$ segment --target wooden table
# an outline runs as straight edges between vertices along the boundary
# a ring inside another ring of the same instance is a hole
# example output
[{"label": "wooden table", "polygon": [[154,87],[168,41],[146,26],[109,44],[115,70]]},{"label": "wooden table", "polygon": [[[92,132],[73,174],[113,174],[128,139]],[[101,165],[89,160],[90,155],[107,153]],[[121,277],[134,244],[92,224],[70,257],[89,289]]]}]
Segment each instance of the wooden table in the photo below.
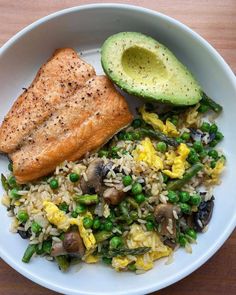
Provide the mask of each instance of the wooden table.
[{"label": "wooden table", "polygon": [[[112,1],[115,2],[133,4],[143,6],[164,13],[177,19],[186,24],[196,31],[211,43],[221,54],[236,73],[236,0],[197,0],[187,0],[183,1],[175,0],[151,0],[147,1],[143,0],[132,0],[130,1]],[[185,295],[189,294],[194,295],[219,295],[223,294],[230,295],[236,294],[236,230],[221,249],[203,266],[191,275],[179,282],[159,292],[160,295]],[[58,10],[78,5],[99,2],[112,2],[110,1],[99,1],[95,0],[91,1],[84,0],[80,1],[72,0],[66,0],[62,1],[56,0],[20,0],[16,1],[10,0],[0,0],[0,46],[4,44],[7,40],[17,32],[35,20]],[[29,281],[12,269],[4,262],[0,259],[0,295],[21,295],[28,294],[32,295],[49,294],[57,294]]]}]

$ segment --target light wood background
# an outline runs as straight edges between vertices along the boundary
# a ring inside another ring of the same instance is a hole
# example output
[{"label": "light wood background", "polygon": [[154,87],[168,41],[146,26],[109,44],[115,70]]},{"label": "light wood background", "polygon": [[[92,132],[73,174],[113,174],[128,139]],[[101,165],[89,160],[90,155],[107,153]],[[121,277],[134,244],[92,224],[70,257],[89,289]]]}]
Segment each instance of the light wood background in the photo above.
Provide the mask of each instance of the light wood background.
[{"label": "light wood background", "polygon": [[[176,0],[151,0],[147,1],[143,0],[117,1],[112,2],[138,5],[158,11],[173,17],[179,20],[189,26],[210,42],[220,53],[236,73],[236,0],[186,0],[182,1]],[[224,245],[206,264],[189,276],[181,281],[157,293],[161,295],[222,295],[220,294],[232,295],[236,294],[236,230]],[[90,1],[84,0],[80,1],[68,0],[63,1],[59,0],[0,0],[0,46],[2,46],[7,40],[24,27],[36,20],[44,16],[61,9],[84,4],[101,2],[108,3],[113,1]],[[0,259],[0,294],[3,295],[46,295],[55,293],[31,282],[12,269],[4,262]]]}]

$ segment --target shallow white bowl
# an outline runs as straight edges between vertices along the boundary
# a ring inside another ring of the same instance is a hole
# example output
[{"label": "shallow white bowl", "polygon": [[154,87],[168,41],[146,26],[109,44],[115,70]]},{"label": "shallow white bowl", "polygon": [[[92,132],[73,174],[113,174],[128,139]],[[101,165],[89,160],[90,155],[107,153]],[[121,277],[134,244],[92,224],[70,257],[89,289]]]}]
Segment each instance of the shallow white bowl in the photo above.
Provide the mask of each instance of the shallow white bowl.
[{"label": "shallow white bowl", "polygon": [[[83,53],[85,59],[95,66],[98,74],[102,73],[100,62],[99,49],[104,40],[110,35],[122,31],[139,31],[152,36],[169,47],[190,69],[202,85],[205,92],[224,106],[224,112],[220,117],[218,123],[225,136],[222,146],[228,159],[222,185],[215,189],[216,204],[212,220],[209,229],[205,234],[199,235],[198,244],[193,247],[193,255],[188,255],[183,250],[176,251],[174,264],[165,265],[165,260],[161,260],[156,263],[154,269],[142,275],[137,276],[131,273],[117,273],[113,270],[101,264],[97,265],[83,265],[79,273],[73,269],[67,274],[61,273],[55,264],[42,259],[34,259],[28,264],[22,264],[21,259],[28,242],[15,235],[8,232],[10,220],[7,216],[5,208],[0,204],[1,225],[0,230],[0,256],[15,269],[28,278],[46,287],[65,294],[142,294],[157,290],[174,283],[191,273],[200,266],[215,253],[228,237],[235,227],[236,219],[235,175],[236,159],[235,121],[236,103],[236,80],[231,70],[218,53],[203,39],[187,27],[170,17],[142,8],[133,6],[112,4],[98,4],[72,8],[55,13],[36,22],[24,29],[7,42],[0,50],[0,121],[4,117],[14,100],[21,92],[23,87],[27,87],[40,66],[53,52],[56,48],[65,47],[72,47]],[[0,156],[0,172],[6,173],[7,169],[7,160],[4,156]],[[4,194],[1,187],[0,195]]]}]

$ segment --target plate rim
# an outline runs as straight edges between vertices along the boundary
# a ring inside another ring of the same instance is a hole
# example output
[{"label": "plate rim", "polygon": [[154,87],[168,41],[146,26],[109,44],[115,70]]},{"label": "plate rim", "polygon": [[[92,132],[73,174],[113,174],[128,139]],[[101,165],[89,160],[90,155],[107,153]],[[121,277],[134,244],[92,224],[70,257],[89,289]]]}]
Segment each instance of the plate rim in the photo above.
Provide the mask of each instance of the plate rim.
[{"label": "plate rim", "polygon": [[[25,27],[9,39],[0,49],[0,57],[22,36],[44,23],[59,16],[69,14],[72,12],[105,8],[124,9],[132,11],[133,10],[153,15],[166,20],[183,29],[193,36],[205,47],[210,51],[215,60],[223,66],[227,72],[229,78],[234,86],[236,92],[236,79],[233,72],[228,64],[212,45],[197,33],[186,25],[179,21],[171,17],[159,12],[141,6],[118,3],[96,3],[90,4],[75,6],[57,11],[39,19]],[[129,292],[128,295],[144,294],[159,290],[177,282],[189,275],[201,266],[216,253],[225,242],[236,227],[236,211],[235,214],[223,233],[219,236],[217,242],[210,247],[204,254],[186,268],[173,275],[160,283],[155,283],[147,287],[135,289]],[[62,287],[43,279],[33,274],[23,266],[9,256],[5,250],[0,246],[0,256],[5,262],[22,275],[28,279],[44,287],[60,293],[77,295],[79,294],[94,295],[94,292],[85,292],[81,293],[80,291]],[[124,291],[116,291],[112,293],[115,294],[125,295],[128,293]],[[102,292],[96,292],[96,294],[105,294]]]}]

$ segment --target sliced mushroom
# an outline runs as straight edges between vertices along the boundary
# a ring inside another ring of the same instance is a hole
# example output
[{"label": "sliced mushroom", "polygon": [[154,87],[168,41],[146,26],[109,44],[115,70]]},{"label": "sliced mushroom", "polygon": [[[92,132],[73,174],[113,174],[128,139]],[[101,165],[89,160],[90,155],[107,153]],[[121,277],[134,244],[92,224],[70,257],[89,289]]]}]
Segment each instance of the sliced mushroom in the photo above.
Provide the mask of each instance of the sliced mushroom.
[{"label": "sliced mushroom", "polygon": [[87,182],[83,177],[80,183],[81,188],[83,193],[86,194],[86,193],[89,194],[99,193],[102,187],[103,169],[103,164],[104,164],[103,160],[99,159],[94,159],[89,165],[86,171],[87,178]]},{"label": "sliced mushroom", "polygon": [[120,203],[123,199],[125,196],[125,192],[121,191],[123,190],[118,190],[114,187],[110,187],[112,188],[108,188],[104,191],[103,196],[104,199],[107,204],[116,205]]},{"label": "sliced mushroom", "polygon": [[52,256],[54,257],[62,255],[66,255],[67,253],[64,247],[63,248],[63,243],[62,241],[60,242],[54,242],[52,246],[51,255]]},{"label": "sliced mushroom", "polygon": [[175,240],[176,238],[176,220],[173,214],[174,209],[178,215],[180,210],[177,206],[170,204],[160,204],[158,205],[157,205],[154,211],[154,214],[156,221],[159,225],[159,231],[160,235],[168,239]]},{"label": "sliced mushroom", "polygon": [[198,208],[198,211],[193,214],[193,220],[195,228],[198,232],[204,231],[203,230],[210,221],[212,216],[214,205],[214,203],[213,198],[210,200],[201,202]]},{"label": "sliced mushroom", "polygon": [[63,246],[67,253],[71,254],[75,254],[80,256],[82,258],[85,253],[85,247],[82,239],[79,232],[77,231],[70,231],[66,233],[63,241]]}]

